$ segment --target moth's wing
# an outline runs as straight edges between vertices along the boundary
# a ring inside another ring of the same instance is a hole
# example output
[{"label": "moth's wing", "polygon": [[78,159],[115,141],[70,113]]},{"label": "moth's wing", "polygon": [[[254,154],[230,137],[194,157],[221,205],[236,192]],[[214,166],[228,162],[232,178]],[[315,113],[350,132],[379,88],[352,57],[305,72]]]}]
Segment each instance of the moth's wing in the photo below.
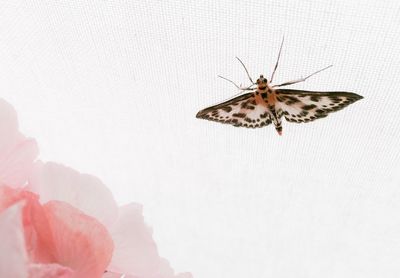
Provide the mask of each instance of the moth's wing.
[{"label": "moth's wing", "polygon": [[286,89],[277,89],[276,91],[279,114],[283,115],[287,121],[299,123],[312,121],[317,119],[326,117],[330,113],[340,110],[354,102],[363,98],[363,97],[354,93],[346,92],[320,92]]},{"label": "moth's wing", "polygon": [[222,103],[206,108],[198,112],[196,116],[198,118],[205,119],[232,125],[239,127],[241,126],[249,128],[256,128],[265,126],[271,123],[271,120],[267,108],[259,104],[257,104],[253,92],[251,93],[247,93],[231,99]]}]

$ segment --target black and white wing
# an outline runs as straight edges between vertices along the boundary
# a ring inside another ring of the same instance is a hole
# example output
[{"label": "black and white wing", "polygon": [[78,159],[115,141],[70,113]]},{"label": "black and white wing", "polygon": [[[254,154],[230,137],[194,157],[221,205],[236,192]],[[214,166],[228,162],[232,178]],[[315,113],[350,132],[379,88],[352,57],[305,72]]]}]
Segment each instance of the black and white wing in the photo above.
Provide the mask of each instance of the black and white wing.
[{"label": "black and white wing", "polygon": [[256,102],[254,93],[247,93],[219,104],[203,109],[197,113],[196,118],[206,119],[209,120],[232,125],[238,127],[257,128],[269,125],[271,121],[267,108]]},{"label": "black and white wing", "polygon": [[326,117],[330,113],[340,110],[354,102],[363,98],[363,97],[354,93],[346,92],[319,92],[298,90],[286,89],[277,89],[276,91],[278,111],[278,115],[282,116],[283,115],[288,122],[293,122],[300,123],[307,122]]}]

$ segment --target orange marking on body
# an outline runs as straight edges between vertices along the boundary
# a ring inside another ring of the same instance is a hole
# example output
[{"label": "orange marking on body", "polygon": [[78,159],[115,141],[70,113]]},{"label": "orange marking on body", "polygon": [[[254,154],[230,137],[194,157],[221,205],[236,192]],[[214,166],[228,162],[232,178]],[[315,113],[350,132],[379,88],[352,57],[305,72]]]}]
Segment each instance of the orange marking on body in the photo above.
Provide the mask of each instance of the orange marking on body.
[{"label": "orange marking on body", "polygon": [[274,91],[270,91],[270,93],[268,95],[268,103],[271,105],[275,105],[276,101],[277,103],[276,93]]},{"label": "orange marking on body", "polygon": [[265,107],[268,107],[268,103],[266,102],[265,101],[261,96],[261,93],[258,94],[258,96],[255,92],[254,95],[254,96],[256,103]]}]

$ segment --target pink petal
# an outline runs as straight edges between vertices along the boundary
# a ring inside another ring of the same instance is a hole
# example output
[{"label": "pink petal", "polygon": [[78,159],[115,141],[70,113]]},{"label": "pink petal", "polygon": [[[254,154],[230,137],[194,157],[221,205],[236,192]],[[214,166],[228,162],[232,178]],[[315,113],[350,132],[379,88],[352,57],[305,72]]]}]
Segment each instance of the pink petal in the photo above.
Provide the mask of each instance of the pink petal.
[{"label": "pink petal", "polygon": [[19,142],[23,140],[23,136],[18,132],[18,124],[17,115],[15,109],[8,103],[2,99],[0,99],[0,135],[1,133],[0,140],[0,154],[4,153],[14,145]]},{"label": "pink petal", "polygon": [[83,174],[62,165],[50,162],[48,163],[37,162],[35,173],[31,178],[30,185],[31,190],[39,194],[42,203],[54,200],[64,201],[81,210],[86,214],[94,217],[107,226],[111,225],[117,217],[118,211],[117,205],[110,190],[97,178],[91,175]]},{"label": "pink petal", "polygon": [[7,186],[1,186],[0,184],[0,213],[4,210],[11,206],[17,202],[22,199],[20,195],[21,190],[14,189]]},{"label": "pink petal", "polygon": [[[120,207],[119,216],[117,220],[110,230],[114,243],[115,248],[111,264],[107,269],[117,273],[124,273],[143,278],[169,278],[176,277],[173,270],[169,265],[167,261],[159,256],[156,245],[152,237],[152,230],[146,226],[142,213],[142,206],[133,203]],[[188,276],[176,276],[179,277],[186,277],[190,278],[191,274],[183,274]]]},{"label": "pink petal", "polygon": [[113,250],[113,242],[106,228],[94,218],[86,215],[77,209],[66,203],[58,201],[51,201],[44,205],[45,213],[47,217],[54,242],[54,247],[47,251],[54,255],[56,262],[62,265],[67,266],[74,270],[76,278],[93,277],[101,277],[110,261]]},{"label": "pink petal", "polygon": [[36,158],[38,154],[38,150],[36,142],[33,140],[24,140],[24,141],[15,145],[9,150],[0,154],[0,179],[1,183],[14,187],[20,187],[24,186],[27,182],[28,178],[32,171],[33,167],[33,162]]},{"label": "pink petal", "polygon": [[175,278],[193,278],[193,275],[191,273],[185,272],[186,273],[182,273],[175,275]]},{"label": "pink petal", "polygon": [[74,273],[70,268],[62,266],[58,264],[32,264],[30,265],[29,266],[29,278],[70,278],[74,277]]},{"label": "pink petal", "polygon": [[82,212],[66,203],[58,201],[52,201],[46,204],[42,207],[38,201],[38,196],[28,191],[15,189],[8,187],[0,186],[0,212],[18,201],[24,201],[23,211],[22,215],[26,246],[31,261],[38,263],[56,263],[70,268],[75,271],[74,278],[87,277],[100,277],[108,265],[111,259],[113,248],[113,242],[106,228],[99,222],[95,219],[82,213]]},{"label": "pink petal", "polygon": [[189,273],[184,273],[178,274],[174,276],[167,276],[162,274],[154,276],[141,276],[129,275],[113,272],[107,272],[103,274],[102,278],[173,278],[193,278],[193,276]]},{"label": "pink petal", "polygon": [[119,216],[117,220],[110,230],[114,243],[115,248],[111,264],[108,269],[109,270],[121,273],[133,274],[139,276],[144,276],[153,274],[159,270],[160,264],[160,258],[157,251],[156,245],[152,237],[152,231],[145,225],[142,213],[142,206],[133,203],[120,207],[119,212]]},{"label": "pink petal", "polygon": [[33,167],[33,163],[38,154],[38,150],[36,142],[31,139],[26,139],[18,130],[18,125],[16,113],[12,106],[0,98],[0,184],[16,187],[25,185]]},{"label": "pink petal", "polygon": [[151,277],[152,278],[190,278],[194,277],[190,274],[192,273],[185,273],[175,274],[174,276],[174,271],[171,267],[169,263],[166,259],[162,258],[161,259],[161,263],[159,271],[156,275]]},{"label": "pink petal", "polygon": [[[39,203],[37,195],[28,191],[20,189],[16,189],[4,186],[0,186],[0,212],[18,202],[23,201],[22,218],[24,237],[25,235],[25,243],[28,256],[33,262],[51,262],[55,259],[47,252],[48,248],[53,245],[52,236],[49,230],[49,226],[43,209]],[[40,229],[41,233],[36,232]]]},{"label": "pink petal", "polygon": [[17,204],[0,213],[0,240],[1,244],[0,253],[0,277],[4,277],[23,278],[27,277],[27,256],[25,251],[24,236],[22,229],[21,210],[23,204]]},{"label": "pink petal", "polygon": [[[107,272],[103,274],[102,278],[139,278],[138,276],[126,275],[119,273],[111,272]],[[141,276],[140,278],[142,278]]]}]

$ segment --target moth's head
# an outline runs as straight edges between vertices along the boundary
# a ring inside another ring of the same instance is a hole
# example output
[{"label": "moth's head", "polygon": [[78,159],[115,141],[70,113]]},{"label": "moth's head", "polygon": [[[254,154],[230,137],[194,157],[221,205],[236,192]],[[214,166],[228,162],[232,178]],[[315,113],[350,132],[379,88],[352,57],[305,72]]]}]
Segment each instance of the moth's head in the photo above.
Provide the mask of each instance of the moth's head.
[{"label": "moth's head", "polygon": [[266,87],[268,85],[268,81],[267,79],[262,76],[264,75],[260,75],[260,76],[257,80],[256,82],[259,87]]}]

